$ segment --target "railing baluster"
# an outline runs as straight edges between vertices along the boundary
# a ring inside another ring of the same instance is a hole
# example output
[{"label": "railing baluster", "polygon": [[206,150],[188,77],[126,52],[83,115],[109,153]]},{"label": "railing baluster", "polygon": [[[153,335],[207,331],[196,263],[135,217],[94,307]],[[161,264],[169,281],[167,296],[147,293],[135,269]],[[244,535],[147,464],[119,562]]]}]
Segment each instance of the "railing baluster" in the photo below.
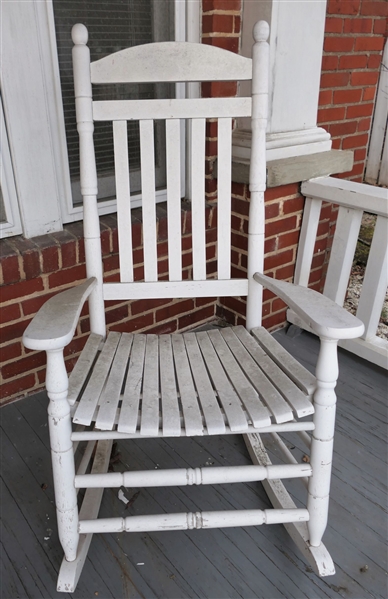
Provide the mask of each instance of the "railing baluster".
[{"label": "railing baluster", "polygon": [[307,288],[309,279],[318,226],[322,202],[321,200],[307,196],[305,203],[303,218],[301,229],[298,252],[295,269],[294,283]]},{"label": "railing baluster", "polygon": [[387,219],[380,216],[377,219],[366,269],[360,298],[357,313],[357,317],[365,323],[365,330],[362,339],[369,339],[375,336],[378,325],[388,283],[388,256],[387,233]]}]

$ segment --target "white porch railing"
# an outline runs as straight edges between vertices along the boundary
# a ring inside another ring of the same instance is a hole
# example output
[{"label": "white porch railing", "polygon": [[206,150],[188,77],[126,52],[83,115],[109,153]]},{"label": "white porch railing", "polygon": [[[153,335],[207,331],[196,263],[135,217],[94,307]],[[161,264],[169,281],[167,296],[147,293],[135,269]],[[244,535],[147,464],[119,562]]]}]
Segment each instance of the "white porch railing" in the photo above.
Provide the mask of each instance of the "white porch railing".
[{"label": "white porch railing", "polygon": [[[361,223],[362,215],[364,211],[377,215],[376,223],[367,264],[356,316],[365,323],[365,332],[361,339],[339,342],[342,347],[384,368],[388,368],[388,340],[375,336],[379,322],[388,282],[388,190],[364,184],[328,177],[309,180],[302,184],[302,192],[306,197],[306,201],[303,218],[295,272],[295,283],[304,286],[308,285],[322,202],[323,201],[339,205],[338,216],[323,294],[340,305],[344,303]],[[309,329],[289,309],[288,320],[307,330]]]}]

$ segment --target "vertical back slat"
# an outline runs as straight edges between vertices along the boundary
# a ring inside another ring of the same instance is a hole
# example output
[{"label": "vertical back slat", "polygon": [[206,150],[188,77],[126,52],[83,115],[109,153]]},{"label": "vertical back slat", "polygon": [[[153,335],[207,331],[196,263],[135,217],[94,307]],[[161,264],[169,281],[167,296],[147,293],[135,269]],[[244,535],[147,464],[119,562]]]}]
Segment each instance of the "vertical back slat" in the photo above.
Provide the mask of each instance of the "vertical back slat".
[{"label": "vertical back slat", "polygon": [[157,250],[156,227],[155,186],[155,163],[154,140],[154,125],[152,120],[139,120],[140,134],[141,172],[142,198],[143,241],[144,255],[144,271],[145,281],[157,281]]},{"label": "vertical back slat", "polygon": [[181,232],[181,148],[180,146],[181,128],[179,119],[166,119],[166,148],[167,194],[168,226],[168,245],[169,281],[178,281],[182,280],[182,255]]},{"label": "vertical back slat", "polygon": [[192,132],[191,145],[192,150],[191,161],[192,198],[192,239],[193,261],[193,280],[206,280],[206,248],[205,225],[205,127],[206,123],[205,119],[193,119],[191,131]]},{"label": "vertical back slat", "polygon": [[231,163],[231,140],[232,118],[220,118],[218,121],[218,150],[217,173],[218,192],[217,193],[217,237],[218,241],[217,252],[218,274],[218,279],[229,279],[231,267]]},{"label": "vertical back slat", "polygon": [[116,187],[118,228],[120,272],[120,278],[121,282],[133,282],[133,276],[132,230],[131,219],[130,188],[129,165],[127,133],[127,121],[113,121],[114,150],[115,172]]}]

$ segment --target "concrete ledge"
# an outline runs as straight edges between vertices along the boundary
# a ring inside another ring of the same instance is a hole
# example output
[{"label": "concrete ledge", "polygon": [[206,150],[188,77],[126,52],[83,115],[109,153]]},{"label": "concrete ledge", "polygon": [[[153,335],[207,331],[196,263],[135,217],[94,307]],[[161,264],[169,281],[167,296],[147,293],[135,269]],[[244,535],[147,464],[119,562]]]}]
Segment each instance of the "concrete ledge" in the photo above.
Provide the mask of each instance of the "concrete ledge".
[{"label": "concrete ledge", "polygon": [[[275,160],[267,163],[267,187],[271,188],[291,183],[306,181],[313,178],[351,171],[353,164],[353,152],[349,150],[344,151],[338,150],[332,150],[328,151],[307,155]],[[237,159],[235,157],[232,161],[232,181],[238,183],[249,183],[249,160],[241,158]],[[216,179],[216,165],[215,163],[214,176]]]}]

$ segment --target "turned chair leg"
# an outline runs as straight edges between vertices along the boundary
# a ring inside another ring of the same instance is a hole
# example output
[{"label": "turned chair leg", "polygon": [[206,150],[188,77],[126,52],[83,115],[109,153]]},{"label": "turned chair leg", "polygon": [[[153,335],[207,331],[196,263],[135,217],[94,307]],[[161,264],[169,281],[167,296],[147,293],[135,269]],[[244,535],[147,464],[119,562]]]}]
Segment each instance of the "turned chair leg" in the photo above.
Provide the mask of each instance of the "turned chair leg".
[{"label": "turned chair leg", "polygon": [[56,507],[59,538],[67,560],[72,561],[76,559],[79,538],[78,527],[78,511],[76,490],[74,484],[75,471],[73,450],[70,407],[67,400],[68,380],[63,358],[63,350],[47,351],[47,373],[46,380],[47,390],[50,401],[48,409],[48,415]]},{"label": "turned chair leg", "polygon": [[314,395],[314,405],[315,409],[314,420],[315,428],[312,437],[310,462],[312,467],[312,475],[309,479],[307,508],[310,514],[308,525],[310,546],[319,547],[327,524],[329,503],[329,497],[333,450],[333,441],[335,425],[336,401],[336,395],[334,391],[338,376],[337,340],[321,339],[321,347],[316,369],[317,383],[317,389]]}]

